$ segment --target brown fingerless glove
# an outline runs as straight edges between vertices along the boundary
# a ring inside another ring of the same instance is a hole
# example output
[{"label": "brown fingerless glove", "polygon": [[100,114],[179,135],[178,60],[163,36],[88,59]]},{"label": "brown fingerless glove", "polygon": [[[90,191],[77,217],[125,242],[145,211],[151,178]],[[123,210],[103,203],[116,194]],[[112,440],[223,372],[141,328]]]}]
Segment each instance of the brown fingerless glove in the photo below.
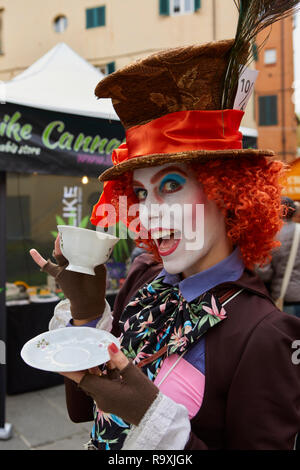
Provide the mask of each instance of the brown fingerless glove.
[{"label": "brown fingerless glove", "polygon": [[95,276],[66,270],[68,263],[67,259],[62,255],[55,255],[58,265],[48,260],[42,271],[52,275],[61,288],[65,296],[70,302],[71,313],[73,318],[79,320],[87,320],[101,315],[105,308],[106,276],[106,269],[105,265],[100,265],[95,268]]},{"label": "brown fingerless glove", "polygon": [[98,376],[88,373],[83,377],[78,386],[88,395],[92,397],[96,403],[99,409],[106,413],[114,414],[118,416],[128,423],[132,424],[137,426],[159,393],[159,389],[155,386],[139,368],[130,362],[120,373],[115,369],[106,375]]}]

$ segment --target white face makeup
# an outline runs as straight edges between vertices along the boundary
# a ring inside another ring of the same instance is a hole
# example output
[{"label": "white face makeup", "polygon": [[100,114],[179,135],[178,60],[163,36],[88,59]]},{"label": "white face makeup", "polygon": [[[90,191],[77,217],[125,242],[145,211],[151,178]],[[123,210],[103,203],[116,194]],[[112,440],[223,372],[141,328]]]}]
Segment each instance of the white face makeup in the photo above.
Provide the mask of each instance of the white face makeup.
[{"label": "white face makeup", "polygon": [[138,198],[140,205],[140,219],[143,226],[149,230],[156,243],[166,271],[172,274],[178,273],[193,272],[193,268],[212,248],[220,236],[224,237],[224,227],[223,218],[215,203],[207,200],[206,196],[196,176],[186,164],[175,163],[135,170],[133,174],[133,188]]}]

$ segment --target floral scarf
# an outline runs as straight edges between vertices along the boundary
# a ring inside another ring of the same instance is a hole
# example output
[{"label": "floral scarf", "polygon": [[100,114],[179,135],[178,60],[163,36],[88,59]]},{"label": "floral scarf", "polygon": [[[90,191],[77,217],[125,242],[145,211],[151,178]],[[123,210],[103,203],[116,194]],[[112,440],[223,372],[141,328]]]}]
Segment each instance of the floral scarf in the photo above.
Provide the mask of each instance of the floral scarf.
[{"label": "floral scarf", "polygon": [[[142,288],[127,306],[121,317],[120,325],[122,332],[120,340],[122,352],[145,372],[150,380],[154,381],[160,369],[165,358],[173,354],[181,354],[194,345],[207,330],[226,318],[226,313],[218,298],[209,291],[201,295],[191,302],[187,302],[183,297],[177,286],[170,285],[163,282],[164,277],[160,277]],[[91,436],[91,445],[98,449],[115,450],[120,450],[131,427],[117,416],[105,413],[95,408],[95,421]]]}]

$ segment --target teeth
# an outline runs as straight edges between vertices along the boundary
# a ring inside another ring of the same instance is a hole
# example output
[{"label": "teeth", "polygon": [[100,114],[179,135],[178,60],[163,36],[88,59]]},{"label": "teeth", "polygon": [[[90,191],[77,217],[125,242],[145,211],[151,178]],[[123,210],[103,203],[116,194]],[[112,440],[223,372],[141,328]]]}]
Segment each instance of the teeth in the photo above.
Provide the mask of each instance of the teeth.
[{"label": "teeth", "polygon": [[173,229],[169,230],[168,229],[165,229],[156,231],[152,234],[152,238],[155,239],[163,238],[166,237],[170,237],[171,234],[175,232],[174,231]]}]

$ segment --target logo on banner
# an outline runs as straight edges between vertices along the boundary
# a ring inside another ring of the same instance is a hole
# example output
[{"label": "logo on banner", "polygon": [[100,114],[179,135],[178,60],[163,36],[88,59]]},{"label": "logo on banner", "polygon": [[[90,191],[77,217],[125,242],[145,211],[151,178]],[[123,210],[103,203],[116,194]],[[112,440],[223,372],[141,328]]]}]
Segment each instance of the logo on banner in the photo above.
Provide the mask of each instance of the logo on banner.
[{"label": "logo on banner", "polygon": [[[89,215],[82,218],[82,203],[83,199],[82,194],[82,188],[78,186],[66,186],[63,188],[62,205],[62,216],[56,214],[56,225],[67,225],[79,227],[86,228],[90,219]],[[56,231],[50,231],[55,239],[59,233]]]},{"label": "logo on banner", "polygon": [[66,185],[63,190],[63,197],[62,201],[63,209],[62,213],[63,217],[69,219],[73,219],[73,224],[71,225],[79,226],[82,216],[82,188],[77,186],[67,187]]}]

